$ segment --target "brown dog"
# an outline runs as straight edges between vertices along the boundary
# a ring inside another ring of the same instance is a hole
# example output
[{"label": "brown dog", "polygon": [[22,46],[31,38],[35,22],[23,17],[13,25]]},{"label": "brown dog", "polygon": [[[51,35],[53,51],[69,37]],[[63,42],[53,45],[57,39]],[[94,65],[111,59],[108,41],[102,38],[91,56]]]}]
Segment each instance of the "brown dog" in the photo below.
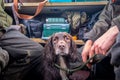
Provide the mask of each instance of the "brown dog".
[{"label": "brown dog", "polygon": [[76,45],[71,36],[71,35],[65,32],[59,32],[54,34],[53,34],[48,41],[45,46],[45,48],[43,56],[44,60],[43,58],[43,68],[42,70],[44,78],[43,80],[68,80],[69,78],[69,74],[66,73],[66,71],[62,70],[59,68],[55,66],[55,64],[59,65],[62,68],[67,69],[65,68],[70,68],[70,64],[72,61],[72,63],[77,61],[79,60],[78,57],[76,46]]}]

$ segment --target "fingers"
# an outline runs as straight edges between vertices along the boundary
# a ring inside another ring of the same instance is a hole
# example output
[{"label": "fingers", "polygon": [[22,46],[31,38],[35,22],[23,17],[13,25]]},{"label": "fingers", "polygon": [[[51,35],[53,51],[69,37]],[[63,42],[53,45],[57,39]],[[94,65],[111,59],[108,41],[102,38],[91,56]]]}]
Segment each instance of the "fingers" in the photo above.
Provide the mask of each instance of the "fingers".
[{"label": "fingers", "polygon": [[[91,41],[87,41],[85,45],[81,55],[82,55],[82,59],[85,64],[88,59],[90,55],[89,56],[93,42]],[[90,68],[92,66],[89,64],[87,64],[88,68]],[[91,53],[92,55],[92,52]]]},{"label": "fingers", "polygon": [[[93,45],[89,53],[89,58],[91,58],[94,54],[95,50],[94,46]],[[90,64],[92,61],[94,60],[90,60]]]},{"label": "fingers", "polygon": [[90,69],[92,65],[91,65],[89,62],[86,66]]},{"label": "fingers", "polygon": [[87,52],[83,52],[82,54],[82,58],[83,62],[86,62],[88,58],[88,57],[87,53],[88,54]]},{"label": "fingers", "polygon": [[93,45],[91,50],[93,53],[93,50],[95,54],[105,54],[106,51],[105,50],[103,47],[104,43],[102,44],[93,43],[95,44]]},{"label": "fingers", "polygon": [[[93,57],[94,53],[94,47],[91,48],[90,46],[89,49],[90,47],[89,51],[87,51],[84,49],[82,53],[82,59],[84,63],[90,58]],[[92,61],[91,59],[90,63],[87,64],[87,67],[90,68],[91,68],[91,64],[89,64],[93,62]]]},{"label": "fingers", "polygon": [[85,62],[87,61],[87,56],[86,55],[82,55],[82,59],[84,63]]},{"label": "fingers", "polygon": [[89,56],[89,52],[91,48],[93,42],[89,40],[90,41],[87,41],[82,52],[82,58],[83,62],[86,62]]},{"label": "fingers", "polygon": [[[82,55],[82,59],[84,63],[86,63],[89,57],[89,55],[85,55],[89,53],[83,52]],[[87,63],[89,64],[85,65],[89,68],[91,68],[91,64]]]}]

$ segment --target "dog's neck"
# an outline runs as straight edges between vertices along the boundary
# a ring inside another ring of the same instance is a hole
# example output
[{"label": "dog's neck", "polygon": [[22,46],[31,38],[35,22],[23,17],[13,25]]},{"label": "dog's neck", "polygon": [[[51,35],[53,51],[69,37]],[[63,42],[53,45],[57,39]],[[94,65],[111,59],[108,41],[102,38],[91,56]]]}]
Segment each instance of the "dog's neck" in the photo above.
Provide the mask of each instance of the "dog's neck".
[{"label": "dog's neck", "polygon": [[[60,66],[61,67],[67,69],[67,66],[62,56],[59,56]],[[60,75],[62,79],[63,80],[68,80],[66,71],[64,71],[60,69]]]}]

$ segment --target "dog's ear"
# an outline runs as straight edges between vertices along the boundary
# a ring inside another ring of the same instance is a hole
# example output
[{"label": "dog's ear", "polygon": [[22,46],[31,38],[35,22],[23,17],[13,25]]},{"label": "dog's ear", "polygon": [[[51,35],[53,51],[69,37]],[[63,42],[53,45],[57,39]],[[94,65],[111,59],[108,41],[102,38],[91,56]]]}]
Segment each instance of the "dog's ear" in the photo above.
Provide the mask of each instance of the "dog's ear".
[{"label": "dog's ear", "polygon": [[75,43],[73,39],[71,37],[71,41],[70,50],[70,55],[72,59],[72,60],[76,60],[77,58],[77,48]]},{"label": "dog's ear", "polygon": [[53,54],[54,56],[53,52],[54,52],[52,39],[53,37],[52,35],[48,40],[45,46],[45,51],[44,49],[45,55],[44,53],[45,56],[44,57],[49,61],[53,60]]}]

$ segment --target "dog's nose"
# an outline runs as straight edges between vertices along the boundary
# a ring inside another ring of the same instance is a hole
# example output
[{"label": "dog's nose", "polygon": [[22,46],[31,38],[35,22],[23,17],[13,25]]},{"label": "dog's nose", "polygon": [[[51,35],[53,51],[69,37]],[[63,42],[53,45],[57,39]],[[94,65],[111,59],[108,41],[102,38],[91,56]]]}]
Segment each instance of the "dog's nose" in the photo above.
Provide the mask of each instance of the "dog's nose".
[{"label": "dog's nose", "polygon": [[60,49],[64,49],[65,47],[65,45],[64,44],[60,44],[59,47]]},{"label": "dog's nose", "polygon": [[60,48],[58,49],[64,49],[65,47],[65,45],[63,41],[60,42],[58,47]]}]

